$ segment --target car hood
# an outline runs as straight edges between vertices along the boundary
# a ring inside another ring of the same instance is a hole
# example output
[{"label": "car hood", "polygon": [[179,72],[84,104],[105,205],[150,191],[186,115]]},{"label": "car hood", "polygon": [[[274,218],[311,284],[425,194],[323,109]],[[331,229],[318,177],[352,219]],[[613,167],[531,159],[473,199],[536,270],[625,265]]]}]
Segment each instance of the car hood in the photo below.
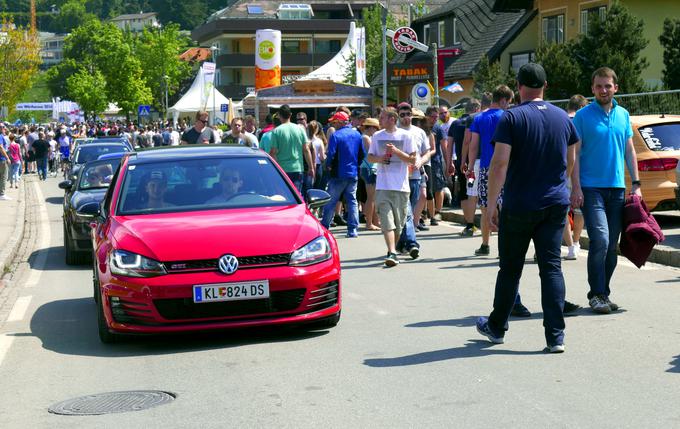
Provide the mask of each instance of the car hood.
[{"label": "car hood", "polygon": [[113,219],[112,232],[115,247],[150,257],[163,262],[172,261],[211,259],[230,253],[238,257],[290,253],[322,234],[323,230],[318,221],[308,212],[304,204],[290,206],[249,209],[235,209],[148,215],[120,216]]},{"label": "car hood", "polygon": [[107,189],[92,189],[94,190],[80,191],[76,191],[71,198],[71,206],[76,210],[81,207],[85,204],[90,202],[94,202],[99,203],[104,199]]}]

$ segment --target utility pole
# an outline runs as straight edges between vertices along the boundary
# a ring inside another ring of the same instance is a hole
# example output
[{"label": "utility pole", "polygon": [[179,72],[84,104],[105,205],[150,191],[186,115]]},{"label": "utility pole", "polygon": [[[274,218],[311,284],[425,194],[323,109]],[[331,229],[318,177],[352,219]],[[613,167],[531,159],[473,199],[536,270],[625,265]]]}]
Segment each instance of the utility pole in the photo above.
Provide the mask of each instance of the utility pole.
[{"label": "utility pole", "polygon": [[382,63],[383,67],[382,71],[383,89],[383,109],[387,107],[387,44],[385,35],[387,30],[387,25],[388,3],[386,2],[383,8],[382,13]]}]

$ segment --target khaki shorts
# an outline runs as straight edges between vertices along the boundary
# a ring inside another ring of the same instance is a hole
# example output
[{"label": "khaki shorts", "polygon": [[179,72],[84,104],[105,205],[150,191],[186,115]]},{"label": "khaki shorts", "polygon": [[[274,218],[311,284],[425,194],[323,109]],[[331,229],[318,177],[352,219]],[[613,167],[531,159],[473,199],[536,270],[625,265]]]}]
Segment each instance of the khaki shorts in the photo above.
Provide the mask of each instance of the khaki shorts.
[{"label": "khaki shorts", "polygon": [[409,192],[385,190],[376,190],[376,206],[379,216],[381,224],[381,230],[384,232],[396,230],[397,237],[399,237],[405,223],[408,210],[409,198]]}]

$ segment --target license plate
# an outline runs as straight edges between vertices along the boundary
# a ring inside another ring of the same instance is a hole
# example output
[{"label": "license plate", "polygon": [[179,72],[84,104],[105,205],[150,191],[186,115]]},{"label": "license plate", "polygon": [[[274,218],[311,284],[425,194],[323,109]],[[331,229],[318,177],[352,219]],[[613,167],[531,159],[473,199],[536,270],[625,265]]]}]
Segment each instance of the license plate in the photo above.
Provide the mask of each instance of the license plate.
[{"label": "license plate", "polygon": [[248,300],[270,298],[268,279],[248,282],[215,284],[207,285],[197,285],[193,286],[193,299],[194,303],[216,302],[223,301]]}]

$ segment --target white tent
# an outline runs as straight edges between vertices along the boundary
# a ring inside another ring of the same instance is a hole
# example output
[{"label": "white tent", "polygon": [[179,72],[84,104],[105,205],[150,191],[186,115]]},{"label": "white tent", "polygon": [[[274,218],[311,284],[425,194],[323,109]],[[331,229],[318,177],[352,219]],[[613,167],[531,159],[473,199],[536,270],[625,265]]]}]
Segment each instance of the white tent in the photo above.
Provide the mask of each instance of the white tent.
[{"label": "white tent", "polygon": [[210,122],[213,123],[212,118],[216,112],[218,119],[224,120],[224,114],[220,114],[220,109],[222,104],[231,105],[230,100],[209,84],[209,89],[205,91],[206,97],[201,96],[208,85],[205,85],[203,71],[201,68],[190,88],[177,103],[168,109],[168,114],[172,114],[173,120],[176,124],[181,113],[187,113],[192,114],[201,110],[204,110],[210,113],[211,118]]}]

